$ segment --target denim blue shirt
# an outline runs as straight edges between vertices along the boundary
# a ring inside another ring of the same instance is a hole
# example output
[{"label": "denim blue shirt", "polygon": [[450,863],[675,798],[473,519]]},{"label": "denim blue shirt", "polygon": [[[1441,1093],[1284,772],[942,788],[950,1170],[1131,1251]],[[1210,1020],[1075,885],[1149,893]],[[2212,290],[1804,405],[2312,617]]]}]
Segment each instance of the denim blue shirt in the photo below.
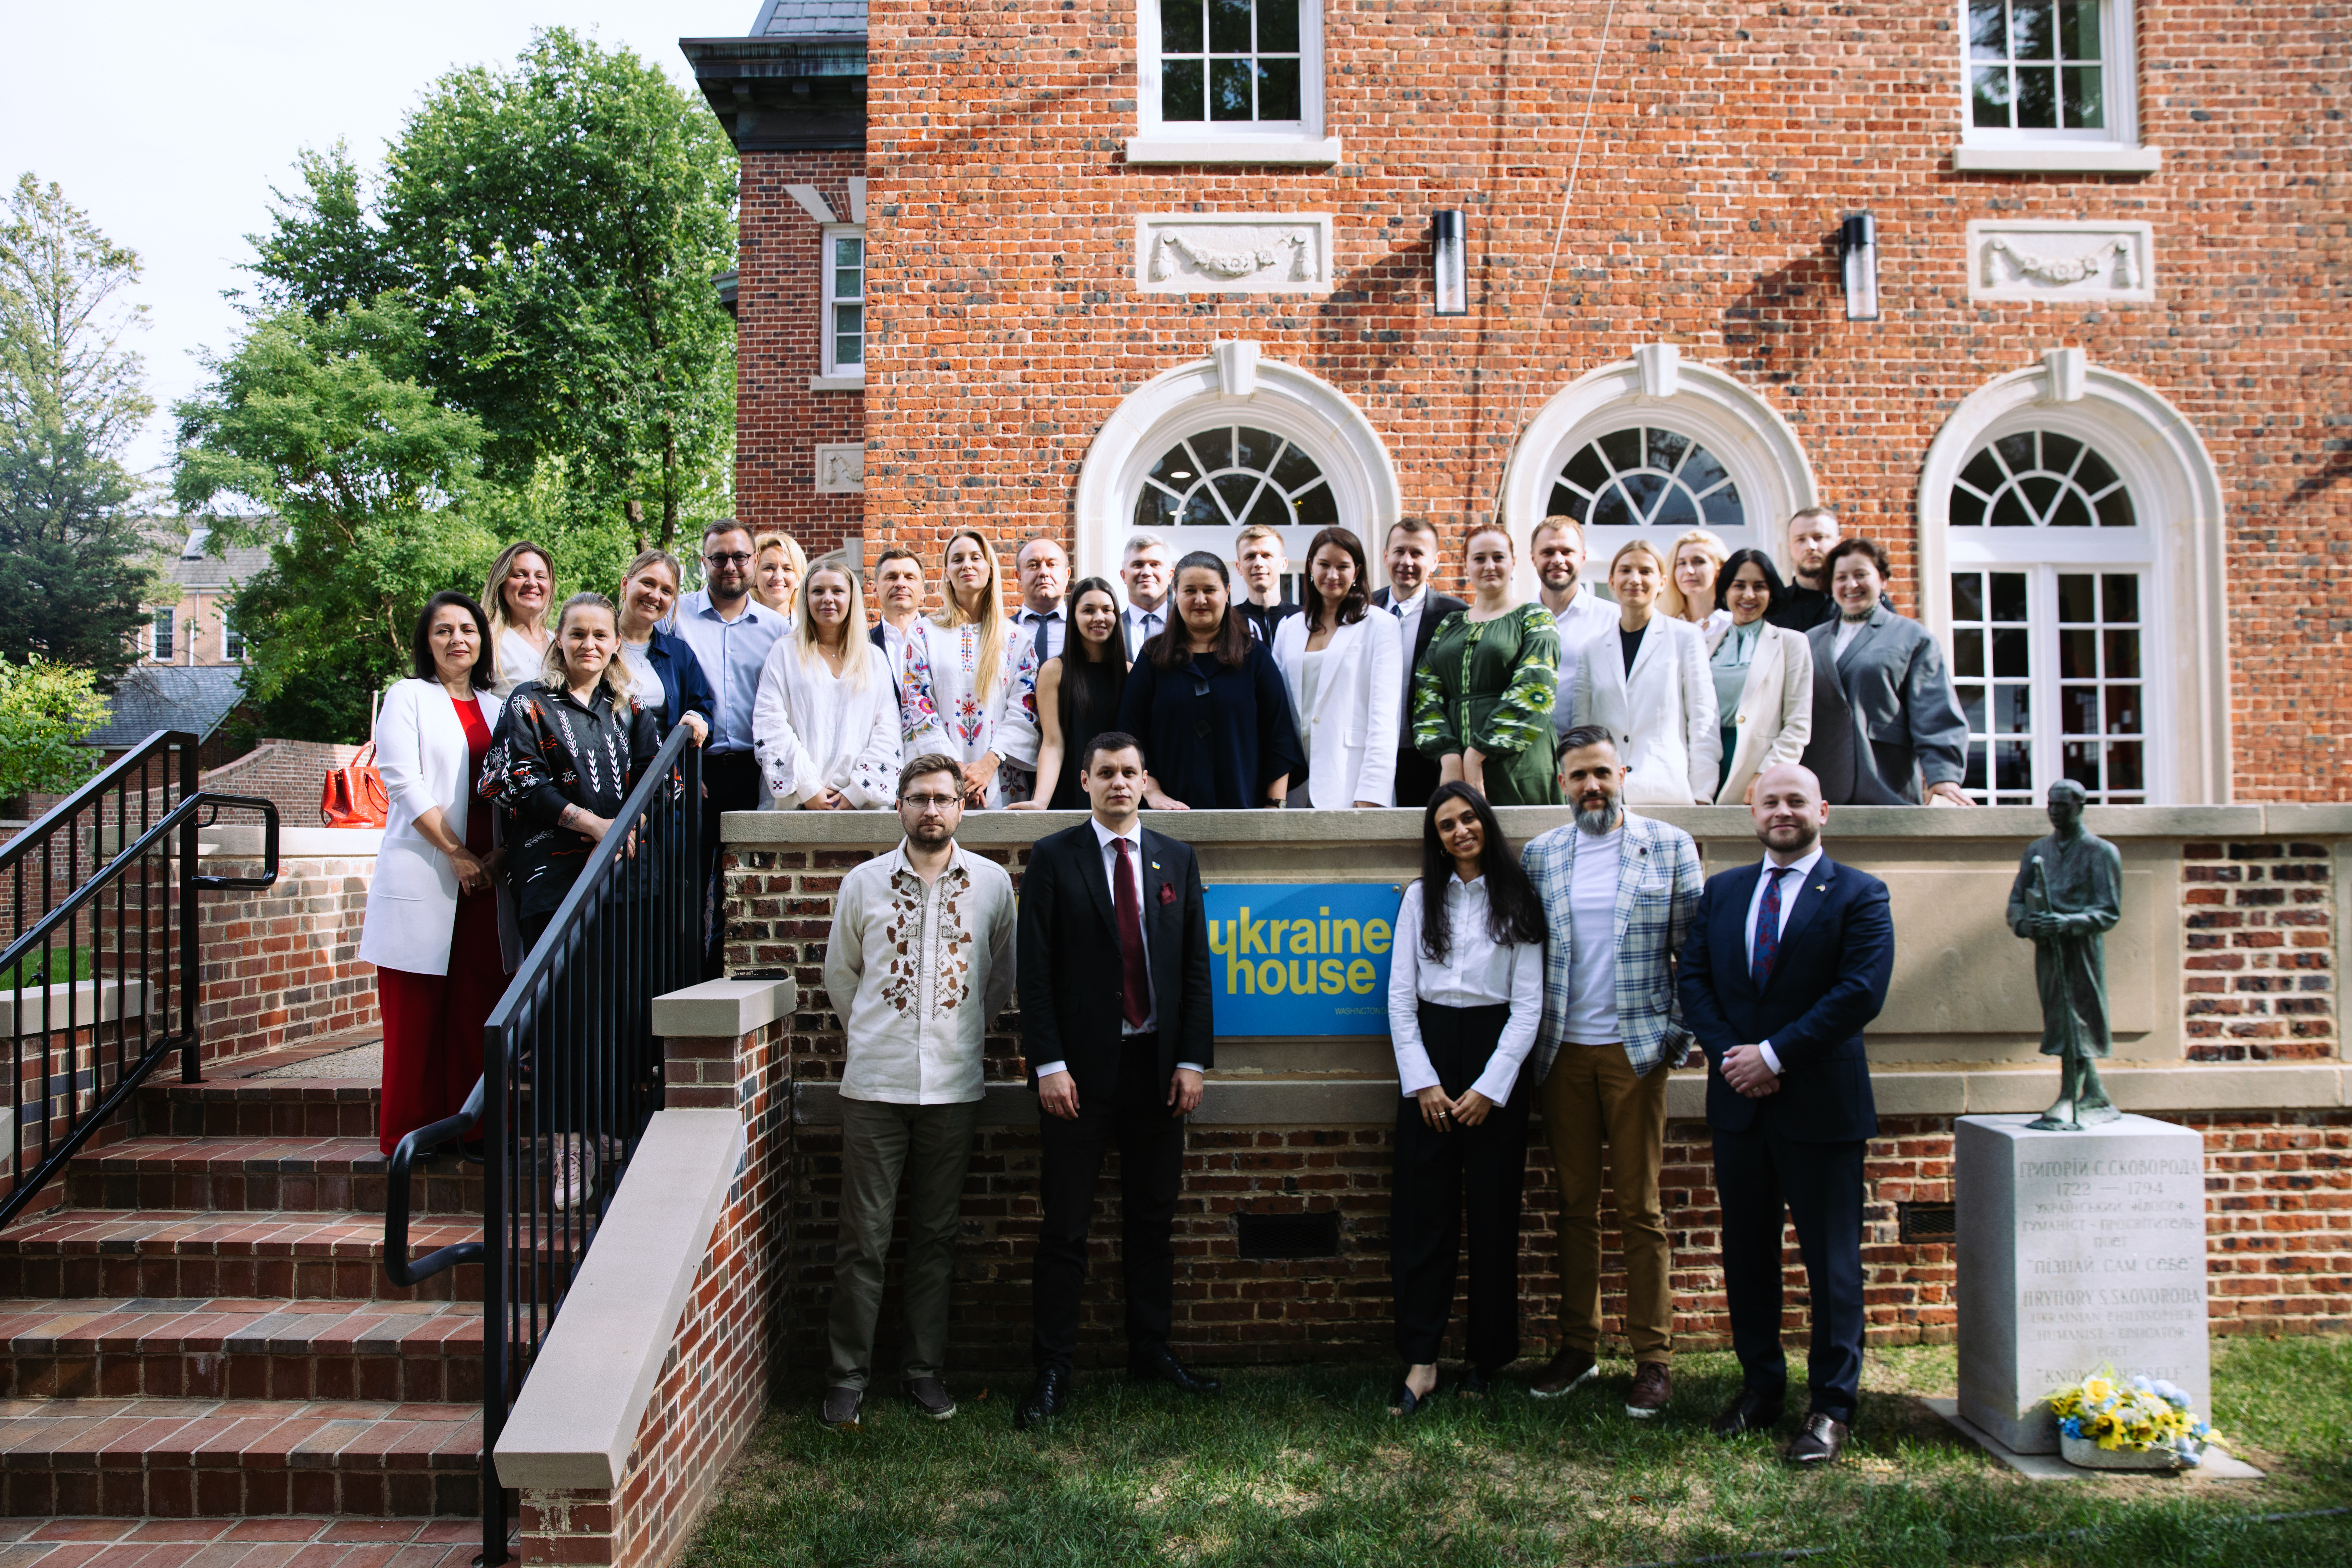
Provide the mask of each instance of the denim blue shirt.
[{"label": "denim blue shirt", "polygon": [[725,619],[712,607],[707,588],[683,595],[677,605],[671,628],[693,651],[715,694],[712,730],[708,750],[714,753],[750,749],[752,743],[752,714],[760,677],[770,649],[784,629],[785,617],[747,595],[736,618]]}]

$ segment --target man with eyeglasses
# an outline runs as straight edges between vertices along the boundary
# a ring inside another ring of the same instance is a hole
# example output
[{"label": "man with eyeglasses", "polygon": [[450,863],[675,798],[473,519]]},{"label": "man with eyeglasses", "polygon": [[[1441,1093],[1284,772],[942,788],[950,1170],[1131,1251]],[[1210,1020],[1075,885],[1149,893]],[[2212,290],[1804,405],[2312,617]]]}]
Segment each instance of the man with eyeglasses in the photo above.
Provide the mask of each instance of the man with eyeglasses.
[{"label": "man with eyeglasses", "polygon": [[721,813],[760,809],[763,784],[753,747],[752,717],[760,678],[769,651],[784,629],[784,617],[751,596],[754,543],[752,534],[734,518],[720,518],[705,527],[701,543],[705,585],[679,597],[672,627],[690,646],[715,694],[710,736],[703,751],[703,849],[709,882],[707,899],[705,978],[716,978],[724,973],[724,903],[716,871]]},{"label": "man with eyeglasses", "polygon": [[983,1042],[987,1026],[1008,1004],[1014,979],[1015,900],[1004,869],[961,848],[953,838],[962,812],[962,768],[952,757],[925,753],[904,764],[896,804],[904,836],[897,849],[851,868],[840,885],[823,969],[830,1005],[844,1023],[846,1054],[841,1084],[842,1183],[828,1332],[830,1364],[820,1419],[835,1430],[856,1427],[867,1384],[901,1177],[908,1184],[908,1237],[902,1280],[901,1390],[920,1415],[944,1422],[957,1412],[942,1376],[961,1197],[983,1097]]}]

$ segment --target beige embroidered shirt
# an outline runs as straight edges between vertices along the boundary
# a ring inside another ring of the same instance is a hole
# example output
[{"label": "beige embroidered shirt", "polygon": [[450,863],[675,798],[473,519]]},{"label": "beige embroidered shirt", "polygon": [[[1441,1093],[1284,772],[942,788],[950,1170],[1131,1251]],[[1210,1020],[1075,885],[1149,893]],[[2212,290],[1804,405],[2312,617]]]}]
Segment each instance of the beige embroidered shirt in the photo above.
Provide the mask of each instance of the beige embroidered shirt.
[{"label": "beige embroidered shirt", "polygon": [[906,1104],[961,1103],[982,1099],[983,1041],[987,1026],[1007,1005],[1014,985],[1015,899],[1009,877],[1000,866],[955,847],[947,868],[929,885],[911,868],[902,844],[888,854],[860,864],[843,877],[823,969],[831,1005],[846,1027],[847,1057],[840,1093],[848,1099]]}]

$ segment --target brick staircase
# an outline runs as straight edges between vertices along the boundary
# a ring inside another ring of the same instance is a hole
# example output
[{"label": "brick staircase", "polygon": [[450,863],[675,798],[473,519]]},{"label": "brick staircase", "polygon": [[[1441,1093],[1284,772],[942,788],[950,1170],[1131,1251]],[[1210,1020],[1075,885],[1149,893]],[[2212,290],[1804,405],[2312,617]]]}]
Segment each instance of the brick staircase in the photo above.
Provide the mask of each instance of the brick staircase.
[{"label": "brick staircase", "polygon": [[[208,1565],[299,1541],[306,1565],[333,1560],[313,1547],[401,1544],[403,1568],[473,1556],[479,1512],[480,1265],[462,1266],[405,1291],[390,1287],[381,1267],[387,1162],[377,1151],[375,1079],[254,1075],[331,1053],[356,1041],[329,1041],[209,1068],[205,1084],[145,1086],[129,1135],[72,1161],[56,1205],[0,1234],[0,1568],[27,1568],[74,1542],[134,1556],[159,1543],[196,1543],[143,1563],[152,1568],[201,1550]],[[479,1234],[479,1170],[442,1160],[416,1174],[411,1245],[417,1253]]]}]

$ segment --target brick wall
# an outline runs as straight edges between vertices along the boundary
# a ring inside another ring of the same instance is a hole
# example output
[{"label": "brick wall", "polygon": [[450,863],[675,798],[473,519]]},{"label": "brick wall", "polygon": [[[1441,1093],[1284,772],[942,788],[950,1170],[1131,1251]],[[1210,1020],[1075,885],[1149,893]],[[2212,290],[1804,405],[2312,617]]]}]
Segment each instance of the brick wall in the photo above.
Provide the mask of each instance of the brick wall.
[{"label": "brick wall", "polygon": [[[1177,1337],[1181,1352],[1217,1362],[1377,1358],[1390,1353],[1391,1327],[1386,1250],[1391,1135],[1387,1127],[1271,1128],[1196,1124],[1189,1134],[1178,1229]],[[2211,1319],[2216,1333],[2337,1331],[2352,1326],[2352,1110],[2178,1115],[2207,1140]],[[825,1007],[820,966],[839,879],[864,849],[730,851],[729,892],[740,921],[728,957],[732,974],[792,974],[803,996],[788,1044],[788,1070],[798,1084],[837,1082],[844,1056],[838,1022]],[[1881,1344],[1949,1340],[1956,1331],[1954,1247],[1902,1241],[1899,1205],[1951,1203],[1952,1117],[1885,1117],[1867,1160],[1865,1266],[1870,1341]],[[999,1127],[983,1132],[965,1190],[952,1342],[961,1370],[1026,1365],[1030,1268],[1038,1213],[1038,1143],[1034,1131]],[[1675,1247],[1678,1337],[1685,1346],[1727,1343],[1709,1134],[1701,1121],[1670,1123],[1661,1185]],[[818,1376],[840,1180],[838,1130],[809,1124],[793,1130],[792,1294],[783,1326],[796,1383]],[[1522,1253],[1522,1333],[1530,1352],[1551,1342],[1557,1308],[1550,1162],[1538,1128],[1533,1139]],[[1099,1187],[1081,1353],[1096,1363],[1122,1356],[1118,1270],[1116,1155]],[[1335,1258],[1276,1261],[1239,1257],[1237,1214],[1337,1211],[1342,1248]],[[2311,865],[2303,845],[2230,846],[2232,865]],[[1017,1037],[992,1032],[985,1054],[992,1082],[1020,1079]],[[1791,1324],[1801,1324],[1804,1286],[1791,1237],[1786,1254]],[[1020,875],[1023,853],[968,845]],[[1616,1334],[1622,1298],[1612,1290],[1603,1301],[1611,1335]],[[1613,1229],[1603,1237],[1612,1276],[1621,1268]],[[897,1309],[884,1305],[885,1356]]]},{"label": "brick wall", "polygon": [[[1949,165],[1963,111],[1961,43],[1950,5],[1656,0],[1619,11],[1604,54],[1595,6],[1483,0],[1441,9],[1339,0],[1324,5],[1329,125],[1347,154],[1333,169],[1128,165],[1119,149],[1135,129],[1134,6],[1126,0],[1075,0],[1052,11],[950,0],[875,0],[869,9],[870,360],[866,408],[871,542],[912,542],[928,559],[946,529],[984,513],[997,537],[1072,532],[1072,485],[1089,444],[1125,395],[1222,338],[1248,338],[1335,384],[1364,410],[1394,456],[1407,509],[1454,524],[1489,509],[1520,417],[1580,374],[1659,340],[1760,390],[1798,432],[1824,496],[1895,553],[1897,603],[1916,606],[1917,475],[1930,441],[1961,397],[2062,344],[2148,384],[2182,412],[2221,469],[2226,513],[2235,793],[2240,801],[2342,797],[2352,674],[2337,584],[2352,535],[2346,410],[2352,407],[2352,316],[2339,301],[2351,241],[2336,192],[2352,131],[2336,104],[2341,11],[2263,0],[2225,13],[2158,0],[2137,6],[2142,141],[2164,151],[2155,174],[1961,174]],[[1247,210],[1332,212],[1341,270],[1329,296],[1139,295],[1133,285],[1135,214]],[[1965,224],[1992,219],[2149,221],[2157,233],[2158,299],[2147,304],[1975,301],[1968,294]],[[1440,321],[1428,311],[1427,223],[1440,206],[1469,212],[1473,315]],[[1832,235],[1843,215],[1877,216],[1884,320],[1844,320]],[[1599,91],[1549,317],[1541,320],[1545,268],[1597,58]],[[745,381],[743,493],[766,462],[793,460],[761,428],[763,384]],[[745,245],[761,245],[761,199],[746,159]]]},{"label": "brick wall", "polygon": [[[372,857],[281,858],[277,885],[261,891],[202,892],[201,1016],[204,1056],[207,1062],[373,1026],[378,1023],[373,968],[355,957],[375,859]],[[258,875],[261,863],[213,856],[205,861],[206,870],[226,875]]]},{"label": "brick wall", "polygon": [[2340,1058],[2339,1020],[2336,1016],[2331,867],[2326,845],[2308,842],[2198,843],[2185,846],[2182,898],[2187,926],[2183,1019],[2191,1060],[2254,1061]]},{"label": "brick wall", "polygon": [[632,1568],[664,1568],[685,1546],[714,1486],[761,1416],[771,1392],[778,1338],[774,1312],[784,1293],[788,1269],[781,1219],[789,1148],[789,1095],[782,1077],[784,1025],[782,1021],[737,1040],[669,1040],[667,1107],[740,1107],[750,1147],[725,1203],[615,1490],[523,1491],[520,1529],[521,1560],[528,1564],[625,1564]]},{"label": "brick wall", "polygon": [[[208,791],[259,796],[272,800],[279,808],[281,827],[315,827],[320,826],[320,803],[327,774],[349,763],[362,748],[355,745],[265,738],[250,753],[205,773],[201,785]],[[251,820],[251,814],[244,812],[228,819],[242,823]]]},{"label": "brick wall", "polygon": [[793,534],[812,558],[837,548],[861,530],[862,495],[815,492],[813,449],[819,443],[856,443],[866,439],[862,392],[811,392],[808,379],[819,372],[823,230],[785,189],[794,184],[814,184],[841,222],[849,221],[852,211],[846,181],[866,173],[863,155],[856,153],[751,153],[741,157],[738,323],[737,515],[761,531],[778,528]]}]

